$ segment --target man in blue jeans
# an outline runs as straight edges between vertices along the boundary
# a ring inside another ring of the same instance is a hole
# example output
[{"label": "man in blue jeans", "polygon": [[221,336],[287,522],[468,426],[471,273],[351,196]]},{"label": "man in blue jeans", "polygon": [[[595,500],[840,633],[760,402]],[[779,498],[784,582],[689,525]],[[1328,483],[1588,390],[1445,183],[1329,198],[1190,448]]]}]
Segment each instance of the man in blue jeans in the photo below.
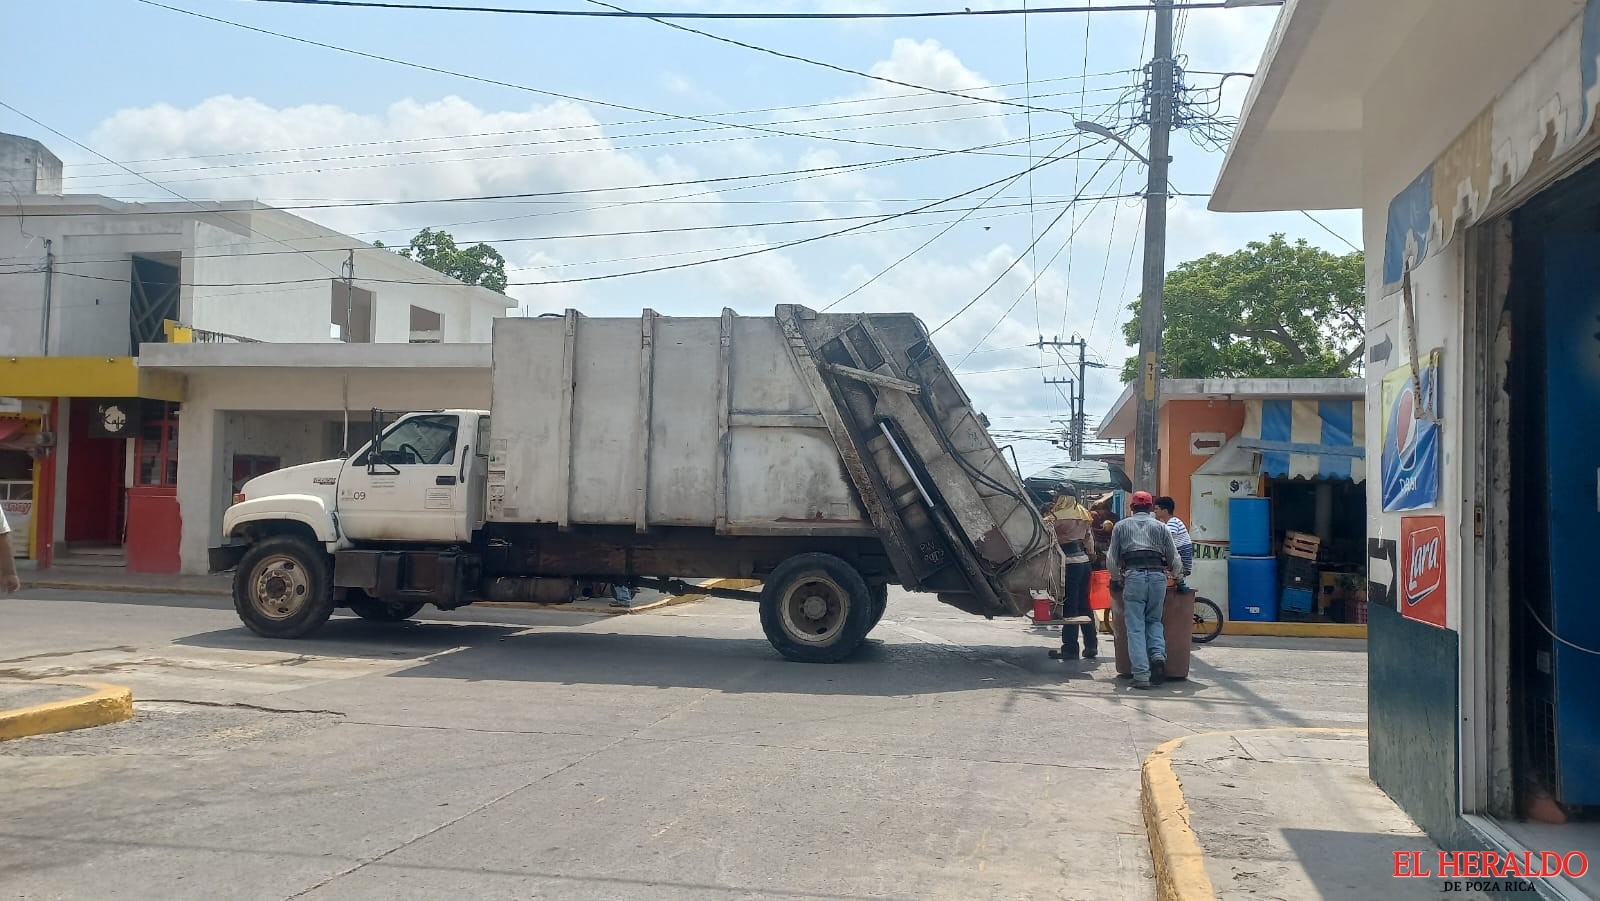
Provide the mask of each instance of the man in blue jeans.
[{"label": "man in blue jeans", "polygon": [[1117,523],[1108,542],[1107,567],[1114,592],[1121,585],[1121,617],[1124,622],[1134,689],[1148,689],[1165,679],[1166,649],[1162,618],[1169,571],[1181,579],[1183,565],[1171,533],[1166,526],[1151,514],[1156,501],[1147,491],[1135,491],[1130,501],[1134,515]]}]

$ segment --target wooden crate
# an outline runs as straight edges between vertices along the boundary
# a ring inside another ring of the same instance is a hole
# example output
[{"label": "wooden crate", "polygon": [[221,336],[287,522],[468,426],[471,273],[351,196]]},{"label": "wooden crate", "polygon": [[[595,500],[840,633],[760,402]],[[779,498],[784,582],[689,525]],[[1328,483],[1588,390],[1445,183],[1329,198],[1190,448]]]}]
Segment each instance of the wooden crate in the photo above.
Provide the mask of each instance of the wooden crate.
[{"label": "wooden crate", "polygon": [[1287,532],[1281,546],[1282,553],[1286,555],[1311,560],[1317,560],[1320,549],[1320,538],[1312,534],[1296,532]]}]

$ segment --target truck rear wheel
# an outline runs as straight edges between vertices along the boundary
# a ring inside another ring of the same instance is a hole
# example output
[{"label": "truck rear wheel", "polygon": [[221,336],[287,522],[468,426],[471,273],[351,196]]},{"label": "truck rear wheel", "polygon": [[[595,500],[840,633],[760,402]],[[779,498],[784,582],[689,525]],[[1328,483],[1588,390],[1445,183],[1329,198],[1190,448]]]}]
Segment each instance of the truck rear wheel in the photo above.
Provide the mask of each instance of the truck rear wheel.
[{"label": "truck rear wheel", "polygon": [[857,649],[872,626],[873,596],[865,581],[856,569],[842,559],[828,554],[807,553],[784,560],[764,581],[760,608],[762,625],[769,642],[785,657],[801,662],[830,663],[842,660]]},{"label": "truck rear wheel", "polygon": [[236,611],[245,625],[258,635],[274,638],[299,638],[314,632],[328,620],[334,608],[328,557],[321,548],[301,537],[289,535],[269,536],[252,546],[241,559],[234,578],[233,594]]},{"label": "truck rear wheel", "polygon": [[347,604],[352,612],[361,618],[377,622],[402,622],[416,615],[426,605],[421,602],[410,602],[393,605],[363,593],[356,595],[356,589],[351,589],[351,595],[347,600]]}]

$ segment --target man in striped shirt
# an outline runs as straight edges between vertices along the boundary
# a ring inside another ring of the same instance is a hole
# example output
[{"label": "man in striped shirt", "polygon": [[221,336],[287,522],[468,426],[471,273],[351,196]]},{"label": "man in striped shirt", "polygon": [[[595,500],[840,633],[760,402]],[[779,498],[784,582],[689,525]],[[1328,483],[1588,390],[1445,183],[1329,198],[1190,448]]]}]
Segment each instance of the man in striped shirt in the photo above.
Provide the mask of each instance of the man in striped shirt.
[{"label": "man in striped shirt", "polygon": [[1194,555],[1194,543],[1184,522],[1175,515],[1175,499],[1169,496],[1161,496],[1156,501],[1155,517],[1165,524],[1172,536],[1179,555],[1182,561],[1182,571],[1176,579],[1176,588],[1181,594],[1190,591],[1183,578],[1192,573]]}]

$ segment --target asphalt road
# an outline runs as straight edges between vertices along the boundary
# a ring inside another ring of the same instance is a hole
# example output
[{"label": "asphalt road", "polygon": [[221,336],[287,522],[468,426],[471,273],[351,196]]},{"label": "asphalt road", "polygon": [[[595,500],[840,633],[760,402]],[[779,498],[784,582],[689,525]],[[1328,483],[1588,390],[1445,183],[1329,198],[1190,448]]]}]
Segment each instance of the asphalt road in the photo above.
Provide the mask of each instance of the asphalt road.
[{"label": "asphalt road", "polygon": [[35,591],[0,601],[0,678],[83,677],[131,686],[138,716],[126,724],[0,743],[0,898],[532,898],[599,899],[994,898],[1149,899],[1154,888],[1138,800],[1140,760],[1160,742],[1189,732],[1248,726],[1365,724],[1366,655],[1361,641],[1226,638],[1196,651],[1190,680],[1146,693],[1114,680],[1108,642],[1098,665],[1048,660],[1053,640],[1016,623],[970,617],[927,598],[897,592],[868,645],[853,661],[826,667],[785,662],[764,642],[752,604],[716,599],[629,617],[474,607],[395,627],[339,617],[313,639],[274,643],[245,632],[221,599]]}]

